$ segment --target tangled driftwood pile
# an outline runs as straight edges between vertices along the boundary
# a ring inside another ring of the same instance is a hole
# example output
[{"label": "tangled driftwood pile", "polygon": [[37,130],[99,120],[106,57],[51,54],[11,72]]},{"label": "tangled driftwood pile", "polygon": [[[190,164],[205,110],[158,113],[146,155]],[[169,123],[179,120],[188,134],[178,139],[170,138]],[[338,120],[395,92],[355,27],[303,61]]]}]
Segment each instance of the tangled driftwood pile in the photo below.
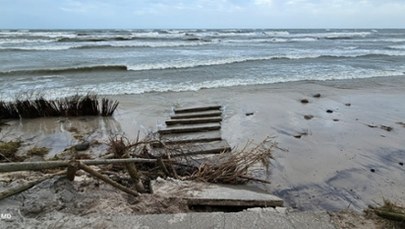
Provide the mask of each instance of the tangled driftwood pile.
[{"label": "tangled driftwood pile", "polygon": [[[268,181],[255,178],[249,175],[249,168],[260,163],[268,166],[272,150],[277,146],[270,138],[255,146],[251,143],[241,150],[230,153],[216,155],[209,159],[199,159],[195,157],[199,155],[188,156],[185,154],[179,156],[179,150],[175,144],[166,144],[155,138],[137,139],[133,142],[122,136],[118,136],[110,139],[109,146],[109,152],[105,155],[103,159],[85,160],[57,161],[27,162],[16,162],[0,163],[0,172],[26,171],[37,170],[44,171],[47,175],[35,181],[31,181],[9,189],[0,192],[0,199],[16,194],[29,188],[51,177],[59,175],[65,175],[69,180],[73,181],[78,170],[83,170],[92,176],[105,182],[131,195],[136,196],[143,192],[146,192],[150,181],[159,177],[171,177],[183,180],[195,180],[216,183],[238,184],[245,183],[249,181],[268,182]],[[154,152],[152,145],[159,144],[163,145],[164,151]],[[96,165],[100,166],[98,169],[93,167]],[[170,157],[173,153],[177,157]]]}]

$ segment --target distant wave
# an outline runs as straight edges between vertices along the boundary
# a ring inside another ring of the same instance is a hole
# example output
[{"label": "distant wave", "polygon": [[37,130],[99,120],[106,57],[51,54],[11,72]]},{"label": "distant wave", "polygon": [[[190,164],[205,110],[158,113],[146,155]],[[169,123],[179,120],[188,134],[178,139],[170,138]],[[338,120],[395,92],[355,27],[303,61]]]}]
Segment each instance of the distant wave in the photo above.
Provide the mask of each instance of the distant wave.
[{"label": "distant wave", "polygon": [[41,31],[0,31],[0,38],[15,39],[53,39],[59,42],[64,43],[68,42],[72,43],[79,42],[93,42],[116,41],[147,40],[199,40],[204,41],[212,39],[228,39],[239,38],[243,39],[250,38],[303,38],[326,39],[336,40],[337,39],[346,39],[363,38],[375,34],[375,32],[338,31],[327,31],[323,32],[319,31],[300,31],[254,30],[159,30],[155,31],[139,30],[133,31],[129,30],[109,31],[104,31],[90,30],[81,32],[69,31]]},{"label": "distant wave", "polygon": [[123,65],[102,65],[98,66],[82,66],[78,67],[60,68],[39,69],[19,70],[13,70],[0,72],[0,76],[3,75],[23,75],[32,74],[36,75],[41,74],[51,74],[72,73],[90,72],[95,71],[126,71],[128,70],[127,66]]},{"label": "distant wave", "polygon": [[[95,92],[100,95],[115,95],[136,94],[140,94],[158,92],[172,92],[195,91],[212,88],[222,88],[238,86],[255,85],[259,85],[286,82],[294,81],[313,80],[325,81],[323,80],[341,79],[366,78],[377,77],[387,77],[397,75],[404,75],[400,72],[384,71],[378,71],[376,72],[368,72],[348,74],[346,73],[336,72],[336,74],[326,75],[304,75],[298,74],[294,76],[286,78],[284,77],[276,77],[272,76],[268,77],[253,77],[233,78],[209,80],[197,82],[187,82],[173,83],[162,81],[156,81],[152,80],[148,81],[141,80],[137,80],[129,82],[109,82],[94,84],[87,84],[68,87],[52,87],[44,89],[45,88],[31,88],[30,92],[34,94],[40,94],[47,98],[58,98],[78,94],[87,94],[90,92]],[[4,100],[11,100],[16,97],[16,95],[26,93],[27,89],[23,89],[19,91],[11,90],[0,90],[0,97]]]},{"label": "distant wave", "polygon": [[81,45],[77,44],[55,45],[33,46],[12,46],[0,47],[0,52],[3,51],[53,51],[75,49],[86,49],[109,48],[154,48],[177,47],[200,46],[205,45],[213,43],[198,41],[181,41],[177,42],[150,42],[128,43],[112,43],[102,44],[104,43],[85,44]]},{"label": "distant wave", "polygon": [[337,55],[321,55],[313,54],[301,55],[279,56],[272,56],[250,57],[240,57],[226,58],[214,60],[209,60],[194,62],[168,63],[141,64],[140,65],[128,66],[128,70],[136,71],[157,70],[180,69],[192,68],[208,66],[212,66],[234,64],[248,62],[258,61],[275,60],[291,60],[314,59],[328,59],[351,58],[357,58],[361,57],[366,58],[385,57],[390,56],[405,56],[405,52],[403,55],[374,54],[363,54],[355,55],[357,54]]},{"label": "distant wave", "polygon": [[75,73],[102,71],[138,71],[159,70],[182,69],[212,66],[235,64],[247,62],[277,60],[292,60],[315,59],[328,59],[351,58],[371,58],[393,56],[405,56],[405,52],[401,54],[395,55],[394,54],[390,55],[382,53],[368,54],[353,54],[329,55],[309,54],[278,56],[269,56],[247,57],[231,57],[219,59],[214,59],[195,61],[188,61],[160,63],[150,63],[134,65],[103,65],[60,68],[39,69],[17,70],[13,70],[0,72],[0,76],[11,75],[25,75],[32,74],[37,75],[41,74],[45,75],[50,74]]},{"label": "distant wave", "polygon": [[85,38],[78,37],[74,37],[72,38],[68,37],[65,37],[57,39],[57,42],[92,42],[111,41],[123,41],[132,40],[135,38],[127,37],[83,37]]},{"label": "distant wave", "polygon": [[405,45],[393,45],[395,46],[391,46],[387,47],[390,49],[397,50],[405,50]]}]

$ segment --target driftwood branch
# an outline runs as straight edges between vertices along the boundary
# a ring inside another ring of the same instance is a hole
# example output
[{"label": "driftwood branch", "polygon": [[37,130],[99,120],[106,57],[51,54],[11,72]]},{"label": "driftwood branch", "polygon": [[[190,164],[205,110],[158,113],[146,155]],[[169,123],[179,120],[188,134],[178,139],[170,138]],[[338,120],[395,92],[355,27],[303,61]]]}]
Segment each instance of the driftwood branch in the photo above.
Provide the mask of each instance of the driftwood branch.
[{"label": "driftwood branch", "polygon": [[114,187],[119,189],[131,195],[135,196],[139,196],[139,193],[126,187],[119,184],[107,177],[94,170],[88,166],[83,163],[79,163],[79,168],[83,170],[96,178],[97,178],[113,186]]},{"label": "driftwood branch", "polygon": [[[0,163],[0,172],[26,171],[49,169],[60,168],[69,166],[70,161],[47,161],[43,162],[22,162],[4,163]],[[127,163],[156,163],[158,160],[154,159],[130,158],[124,159],[107,159],[85,160],[79,160],[80,163],[87,165],[100,165],[104,164]],[[167,161],[169,160],[164,160]]]},{"label": "driftwood branch", "polygon": [[12,196],[19,193],[31,188],[32,187],[46,180],[56,176],[65,174],[64,170],[63,172],[58,173],[49,175],[36,180],[27,182],[17,186],[4,190],[0,192],[0,200],[1,200],[10,196]]}]

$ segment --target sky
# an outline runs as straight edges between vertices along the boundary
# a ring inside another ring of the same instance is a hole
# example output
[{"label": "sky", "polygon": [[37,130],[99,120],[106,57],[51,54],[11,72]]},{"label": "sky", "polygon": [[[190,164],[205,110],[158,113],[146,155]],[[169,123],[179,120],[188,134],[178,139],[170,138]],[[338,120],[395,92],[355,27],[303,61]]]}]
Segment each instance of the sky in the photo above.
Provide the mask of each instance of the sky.
[{"label": "sky", "polygon": [[122,29],[199,28],[405,28],[405,0],[0,0],[0,28],[5,29],[98,29],[109,28]]}]

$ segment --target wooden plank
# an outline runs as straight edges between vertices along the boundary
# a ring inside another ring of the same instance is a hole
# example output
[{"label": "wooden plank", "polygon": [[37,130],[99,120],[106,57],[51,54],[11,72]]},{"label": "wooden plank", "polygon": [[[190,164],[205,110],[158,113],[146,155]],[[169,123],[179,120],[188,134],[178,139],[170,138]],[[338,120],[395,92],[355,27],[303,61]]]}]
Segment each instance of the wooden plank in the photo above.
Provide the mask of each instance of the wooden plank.
[{"label": "wooden plank", "polygon": [[175,153],[171,155],[171,157],[186,156],[198,155],[217,154],[221,153],[230,152],[231,148],[229,144],[226,141],[222,140],[221,141],[217,141],[208,143],[199,143],[187,144],[179,145],[178,148],[179,152],[177,154]]},{"label": "wooden plank", "polygon": [[169,126],[170,125],[174,125],[181,124],[185,125],[190,124],[194,124],[211,123],[217,123],[222,121],[222,118],[220,117],[209,117],[207,118],[199,118],[181,119],[168,120],[164,123]]},{"label": "wooden plank", "polygon": [[221,106],[217,105],[212,105],[210,106],[197,107],[181,108],[175,108],[174,111],[176,113],[181,113],[198,112],[205,111],[220,110],[221,108]]},{"label": "wooden plank", "polygon": [[210,117],[221,116],[222,114],[222,112],[220,111],[209,111],[207,112],[200,112],[190,113],[175,115],[171,116],[171,119],[181,119],[198,118]]},{"label": "wooden plank", "polygon": [[207,125],[196,125],[184,127],[175,127],[158,130],[159,134],[167,134],[180,133],[199,132],[209,131],[216,130],[220,130],[221,126],[222,125],[216,124],[211,124]]},{"label": "wooden plank", "polygon": [[207,131],[205,132],[196,132],[186,133],[170,134],[162,136],[161,140],[166,144],[178,144],[191,143],[204,142],[208,142],[222,140],[220,131]]}]

